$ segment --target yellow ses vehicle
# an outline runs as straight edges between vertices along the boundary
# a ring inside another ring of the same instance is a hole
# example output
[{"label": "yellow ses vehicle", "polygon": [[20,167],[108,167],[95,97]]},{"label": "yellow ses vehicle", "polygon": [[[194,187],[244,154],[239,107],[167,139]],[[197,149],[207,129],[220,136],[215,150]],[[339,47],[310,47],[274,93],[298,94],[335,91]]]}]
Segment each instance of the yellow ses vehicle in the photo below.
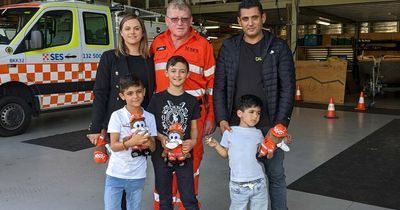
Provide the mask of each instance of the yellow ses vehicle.
[{"label": "yellow ses vehicle", "polygon": [[[82,106],[91,104],[93,99],[92,90],[94,83],[98,62],[103,52],[113,48],[116,42],[115,37],[118,16],[107,6],[91,4],[79,1],[49,1],[0,6],[0,136],[10,136],[24,133],[30,124],[32,115],[37,115],[44,111]],[[165,23],[161,23],[146,21],[149,37],[153,37],[158,33],[165,30]]]}]

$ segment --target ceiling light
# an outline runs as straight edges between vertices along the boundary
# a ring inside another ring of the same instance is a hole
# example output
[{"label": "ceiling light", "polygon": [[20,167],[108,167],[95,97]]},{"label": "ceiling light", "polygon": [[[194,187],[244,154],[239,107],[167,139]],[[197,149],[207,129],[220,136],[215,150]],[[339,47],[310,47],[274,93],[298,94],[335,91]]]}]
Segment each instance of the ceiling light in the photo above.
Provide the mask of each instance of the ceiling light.
[{"label": "ceiling light", "polygon": [[232,24],[231,26],[230,24],[230,28],[237,29],[242,29],[242,27],[236,24]]},{"label": "ceiling light", "polygon": [[214,26],[204,26],[205,29],[218,29],[221,27],[217,25]]},{"label": "ceiling light", "polygon": [[208,36],[207,39],[209,40],[214,39],[212,40],[217,40],[219,38],[215,36]]},{"label": "ceiling light", "polygon": [[318,19],[326,22],[331,22],[331,20],[327,18],[322,17],[318,17]]},{"label": "ceiling light", "polygon": [[331,23],[320,20],[316,20],[316,22],[317,24],[329,26],[330,24]]}]

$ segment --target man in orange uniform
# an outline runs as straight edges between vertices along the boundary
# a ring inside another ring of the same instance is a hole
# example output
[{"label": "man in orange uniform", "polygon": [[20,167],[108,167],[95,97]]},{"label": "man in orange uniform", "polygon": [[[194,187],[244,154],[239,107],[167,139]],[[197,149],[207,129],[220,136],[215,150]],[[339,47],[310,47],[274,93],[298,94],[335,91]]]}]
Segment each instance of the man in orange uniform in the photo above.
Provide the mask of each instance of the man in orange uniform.
[{"label": "man in orange uniform", "polygon": [[[193,166],[195,181],[195,192],[198,196],[199,167],[203,154],[203,137],[212,133],[215,128],[214,118],[213,99],[212,95],[214,79],[215,61],[212,46],[208,41],[192,28],[192,17],[190,7],[184,0],[172,0],[168,5],[165,19],[168,29],[156,37],[152,43],[150,51],[154,55],[154,59],[156,74],[156,92],[164,91],[168,86],[169,81],[165,74],[166,63],[169,58],[174,55],[181,55],[190,63],[190,71],[189,78],[185,81],[184,88],[186,92],[194,96],[198,99],[201,109],[201,117],[198,121],[198,136],[197,143],[193,149]],[[183,209],[177,192],[176,181],[173,184],[173,195],[177,194],[173,199],[176,203],[180,205],[180,209]],[[154,209],[159,209],[157,192],[155,190],[155,196]]]}]

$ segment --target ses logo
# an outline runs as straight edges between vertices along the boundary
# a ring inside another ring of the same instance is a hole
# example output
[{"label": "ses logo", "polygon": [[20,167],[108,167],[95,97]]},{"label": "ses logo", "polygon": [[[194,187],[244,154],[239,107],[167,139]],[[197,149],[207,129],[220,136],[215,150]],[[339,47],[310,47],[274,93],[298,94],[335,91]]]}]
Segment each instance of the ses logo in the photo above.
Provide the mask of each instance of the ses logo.
[{"label": "ses logo", "polygon": [[59,61],[64,60],[64,55],[61,53],[43,53],[42,56],[43,61]]}]

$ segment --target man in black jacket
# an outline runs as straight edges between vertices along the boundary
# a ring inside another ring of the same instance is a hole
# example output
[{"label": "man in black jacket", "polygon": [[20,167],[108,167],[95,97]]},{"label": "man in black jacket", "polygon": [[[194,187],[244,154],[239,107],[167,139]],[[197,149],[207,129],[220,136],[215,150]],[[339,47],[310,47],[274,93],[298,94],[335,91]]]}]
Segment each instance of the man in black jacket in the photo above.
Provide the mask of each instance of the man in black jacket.
[{"label": "man in black jacket", "polygon": [[[262,6],[258,0],[244,0],[239,4],[238,17],[238,22],[244,32],[225,40],[220,50],[215,72],[214,95],[215,116],[222,133],[226,130],[230,131],[230,125],[237,125],[239,121],[236,117],[234,108],[238,103],[241,96],[245,94],[252,94],[257,96],[263,100],[263,106],[260,121],[257,127],[261,129],[265,135],[270,128],[279,123],[288,126],[289,124],[294,102],[295,86],[295,74],[292,53],[284,41],[279,39],[269,32],[262,30],[263,25],[266,20],[266,15],[263,11]],[[260,159],[265,167],[269,182],[269,187],[271,206],[273,210],[282,209],[287,209],[286,194],[286,185],[283,164],[284,155],[282,150],[277,149],[272,159],[268,159],[264,158]]]}]

